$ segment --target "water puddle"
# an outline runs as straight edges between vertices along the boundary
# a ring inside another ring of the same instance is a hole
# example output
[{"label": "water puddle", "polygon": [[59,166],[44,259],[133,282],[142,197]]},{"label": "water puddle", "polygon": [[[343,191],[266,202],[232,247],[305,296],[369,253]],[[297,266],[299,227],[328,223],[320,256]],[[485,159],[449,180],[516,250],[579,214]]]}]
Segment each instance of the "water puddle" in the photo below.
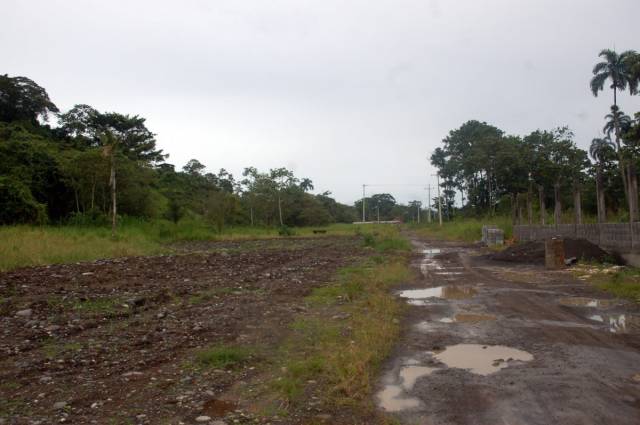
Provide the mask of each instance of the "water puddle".
[{"label": "water puddle", "polygon": [[422,251],[424,255],[431,256],[433,256],[441,253],[441,249],[435,248],[431,248],[433,249],[425,249]]},{"label": "water puddle", "polygon": [[573,307],[605,308],[621,304],[621,302],[617,300],[603,299],[595,299],[584,297],[566,297],[560,299],[559,302],[561,305]]},{"label": "water puddle", "polygon": [[420,300],[428,298],[460,299],[465,299],[473,297],[477,292],[474,288],[470,287],[450,285],[452,286],[443,286],[421,289],[405,290],[400,292],[399,296],[403,298],[408,298],[414,300]]},{"label": "water puddle", "polygon": [[429,375],[437,369],[425,366],[409,365],[410,366],[405,366],[400,369],[399,375],[402,381],[402,387],[407,391],[412,390],[415,384],[418,379]]},{"label": "water puddle", "polygon": [[588,316],[588,319],[608,325],[609,331],[613,333],[626,333],[631,332],[640,328],[640,317],[635,315],[623,314],[596,314]]},{"label": "water puddle", "polygon": [[402,397],[403,388],[398,385],[387,385],[384,389],[377,394],[378,401],[381,408],[388,412],[398,412],[400,411],[419,407],[421,403],[417,398],[409,397]]},{"label": "water puddle", "polygon": [[449,346],[443,351],[434,355],[434,358],[440,361],[449,367],[464,369],[476,374],[485,376],[496,372],[511,365],[515,361],[520,361],[525,362],[533,360],[533,356],[529,353],[524,351],[504,346],[495,346],[475,344],[457,344],[459,345]]},{"label": "water puddle", "polygon": [[213,417],[224,417],[228,413],[234,411],[237,407],[237,403],[230,401],[216,399],[212,399],[204,403],[203,409],[203,414]]}]

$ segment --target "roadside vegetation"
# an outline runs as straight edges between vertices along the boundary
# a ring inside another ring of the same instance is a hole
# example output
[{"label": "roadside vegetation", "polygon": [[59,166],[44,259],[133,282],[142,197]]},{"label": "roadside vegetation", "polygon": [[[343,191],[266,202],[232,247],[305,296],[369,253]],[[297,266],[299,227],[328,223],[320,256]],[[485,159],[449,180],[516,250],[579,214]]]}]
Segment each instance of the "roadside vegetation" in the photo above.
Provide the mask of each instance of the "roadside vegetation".
[{"label": "roadside vegetation", "polygon": [[608,264],[587,264],[577,266],[574,273],[580,279],[585,280],[602,290],[608,292],[617,297],[630,300],[636,302],[640,302],[640,269],[627,266],[616,266]]},{"label": "roadside vegetation", "polygon": [[390,291],[393,286],[410,281],[412,276],[408,263],[410,246],[395,227],[386,227],[365,243],[371,250],[369,256],[359,264],[341,269],[334,282],[314,290],[305,300],[306,309],[291,325],[290,335],[272,356],[274,366],[259,398],[266,400],[279,400],[264,408],[277,411],[283,416],[299,414],[312,399],[315,405],[325,411],[351,412],[360,418],[377,416],[372,401],[375,376],[399,335],[402,305]]}]

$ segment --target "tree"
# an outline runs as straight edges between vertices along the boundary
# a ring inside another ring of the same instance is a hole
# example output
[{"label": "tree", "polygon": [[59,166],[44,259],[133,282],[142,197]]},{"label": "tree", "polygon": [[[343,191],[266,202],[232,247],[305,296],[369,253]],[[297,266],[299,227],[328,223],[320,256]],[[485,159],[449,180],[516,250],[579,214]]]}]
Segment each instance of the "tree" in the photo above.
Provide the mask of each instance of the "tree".
[{"label": "tree", "polygon": [[589,153],[596,163],[596,197],[598,222],[602,223],[606,222],[606,209],[603,176],[603,164],[606,160],[609,157],[615,153],[615,144],[608,138],[596,138],[592,140],[589,150]]},{"label": "tree", "polygon": [[603,90],[606,81],[611,80],[610,88],[613,90],[614,98],[614,105],[617,106],[617,90],[623,91],[633,80],[629,67],[630,63],[630,59],[634,57],[636,53],[630,50],[619,54],[615,51],[610,49],[604,49],[599,53],[599,57],[605,59],[595,65],[592,72],[594,76],[590,81],[590,85],[593,95],[597,96],[599,92]]},{"label": "tree", "polygon": [[6,74],[0,76],[0,121],[8,122],[17,121],[28,121],[37,126],[39,117],[46,121],[49,113],[55,113],[59,111],[55,104],[50,100],[46,90],[28,78],[19,76],[15,77],[10,77]]},{"label": "tree", "polygon": [[66,113],[60,115],[59,120],[62,131],[71,139],[76,141],[79,145],[83,144],[88,147],[100,146],[103,134],[109,132],[120,141],[119,150],[131,160],[139,161],[145,164],[153,164],[162,162],[167,156],[160,150],[156,149],[155,135],[145,126],[145,119],[137,115],[132,116],[113,112],[102,113],[87,105],[76,105]]},{"label": "tree", "polygon": [[117,208],[116,185],[116,165],[115,161],[116,155],[116,151],[120,143],[117,137],[109,131],[105,131],[103,134],[101,139],[103,147],[103,152],[105,157],[109,158],[110,169],[109,178],[109,184],[111,191],[111,205],[112,227],[112,237],[115,237],[117,224]]},{"label": "tree", "polygon": [[192,159],[187,162],[188,163],[182,167],[183,171],[188,174],[193,176],[196,175],[202,175],[203,170],[207,167],[206,166],[196,159]]}]

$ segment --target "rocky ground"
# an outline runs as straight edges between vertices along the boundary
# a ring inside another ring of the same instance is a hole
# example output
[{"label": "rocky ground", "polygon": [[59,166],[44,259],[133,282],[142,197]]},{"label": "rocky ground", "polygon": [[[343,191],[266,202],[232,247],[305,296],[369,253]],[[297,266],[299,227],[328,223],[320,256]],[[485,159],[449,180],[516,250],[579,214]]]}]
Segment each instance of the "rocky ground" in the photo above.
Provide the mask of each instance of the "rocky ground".
[{"label": "rocky ground", "polygon": [[630,425],[640,423],[640,312],[637,304],[615,299],[576,278],[571,270],[548,271],[536,261],[517,264],[492,260],[487,252],[474,245],[414,239],[415,257],[414,268],[420,272],[420,279],[397,293],[410,305],[403,338],[381,376],[376,400],[379,406],[403,424],[523,424]]},{"label": "rocky ground", "polygon": [[[261,417],[245,412],[242,405],[221,397],[229,388],[251,381],[258,372],[263,352],[277,346],[293,317],[306,309],[301,300],[313,288],[329,281],[339,267],[352,263],[363,255],[360,241],[354,238],[327,238],[187,244],[177,247],[178,255],[126,258],[85,263],[22,269],[0,274],[0,424],[45,424],[58,423],[135,424],[228,423],[287,422],[276,417]],[[247,359],[228,368],[204,368],[197,363],[197,354],[207,347],[228,346],[253,347]]]}]

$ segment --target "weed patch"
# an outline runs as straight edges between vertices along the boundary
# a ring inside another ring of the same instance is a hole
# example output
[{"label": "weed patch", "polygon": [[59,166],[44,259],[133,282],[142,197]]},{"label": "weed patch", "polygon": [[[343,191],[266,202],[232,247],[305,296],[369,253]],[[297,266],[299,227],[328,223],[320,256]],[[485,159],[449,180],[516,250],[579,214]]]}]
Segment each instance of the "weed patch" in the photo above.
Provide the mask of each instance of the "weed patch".
[{"label": "weed patch", "polygon": [[203,367],[219,369],[234,368],[239,366],[250,358],[252,354],[252,352],[249,348],[236,346],[217,345],[203,350],[196,354],[196,358],[197,364]]}]

